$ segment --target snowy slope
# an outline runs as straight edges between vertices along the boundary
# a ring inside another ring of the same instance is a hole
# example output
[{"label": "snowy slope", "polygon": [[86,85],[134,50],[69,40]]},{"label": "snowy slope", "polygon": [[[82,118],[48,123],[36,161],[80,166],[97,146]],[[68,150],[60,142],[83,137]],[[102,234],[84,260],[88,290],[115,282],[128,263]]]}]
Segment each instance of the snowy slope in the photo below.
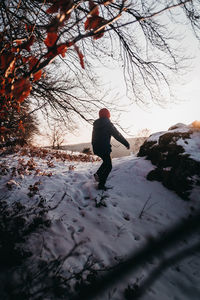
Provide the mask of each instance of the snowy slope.
[{"label": "snowy slope", "polygon": [[[151,182],[146,180],[146,175],[153,167],[151,163],[143,158],[132,156],[117,159],[113,159],[113,169],[109,177],[108,184],[113,188],[103,193],[97,190],[93,175],[99,166],[100,162],[61,161],[60,159],[52,159],[50,164],[48,157],[41,158],[37,157],[20,156],[19,153],[6,156],[1,161],[1,166],[9,166],[10,171],[0,176],[0,188],[1,198],[7,198],[7,201],[20,201],[28,204],[32,203],[42,196],[46,201],[47,205],[54,206],[61,201],[57,208],[49,212],[52,222],[52,226],[42,234],[47,249],[51,249],[51,255],[57,256],[64,255],[73,247],[74,242],[85,241],[80,248],[81,255],[76,258],[71,259],[65,267],[68,269],[81,268],[90,253],[95,257],[98,267],[110,266],[124,259],[132,252],[142,248],[150,237],[155,237],[180,220],[186,218],[199,208],[199,190],[194,190],[189,202],[184,201],[173,192],[168,190],[158,182]],[[194,252],[194,255],[169,268],[152,286],[141,299],[146,300],[169,300],[173,299],[182,300],[195,300],[200,299],[200,255]],[[117,291],[113,287],[110,292],[111,298],[109,298],[107,291],[103,299],[124,299],[123,291],[129,284],[140,284],[147,274],[148,269],[158,264],[156,259],[145,265],[124,282],[117,286]],[[49,256],[48,251],[42,248],[41,241],[34,239],[31,246],[37,255]],[[20,174],[16,171],[20,164],[23,157],[23,166],[32,160],[32,168]],[[185,240],[179,244],[180,249],[191,241]],[[30,197],[30,186],[38,186]]]}]

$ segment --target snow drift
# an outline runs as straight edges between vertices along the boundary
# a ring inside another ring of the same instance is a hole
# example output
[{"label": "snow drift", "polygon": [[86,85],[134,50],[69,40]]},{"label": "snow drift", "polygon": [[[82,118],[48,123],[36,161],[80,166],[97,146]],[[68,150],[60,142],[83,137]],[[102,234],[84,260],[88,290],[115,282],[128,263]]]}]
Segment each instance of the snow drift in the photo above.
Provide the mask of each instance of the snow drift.
[{"label": "snow drift", "polygon": [[149,180],[156,180],[162,182],[164,186],[174,191],[182,198],[186,200],[190,199],[190,196],[193,188],[200,185],[200,131],[195,122],[194,121],[193,125],[187,126],[183,124],[177,124],[173,126],[166,132],[157,133],[150,136],[141,147],[138,156],[144,156],[152,162],[156,167],[148,173],[147,178]]}]

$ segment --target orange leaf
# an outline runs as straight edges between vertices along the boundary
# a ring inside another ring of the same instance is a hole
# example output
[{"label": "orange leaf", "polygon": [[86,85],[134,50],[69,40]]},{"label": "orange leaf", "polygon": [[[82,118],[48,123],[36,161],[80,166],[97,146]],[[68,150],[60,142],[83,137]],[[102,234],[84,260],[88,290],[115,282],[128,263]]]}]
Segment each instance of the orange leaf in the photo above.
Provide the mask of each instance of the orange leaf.
[{"label": "orange leaf", "polygon": [[92,18],[88,17],[85,22],[84,25],[85,30],[89,30],[90,20]]},{"label": "orange leaf", "polygon": [[84,69],[85,68],[84,63],[83,57],[84,59],[84,57],[78,46],[75,45],[74,47],[79,57],[80,63],[82,68]]},{"label": "orange leaf", "polygon": [[0,132],[10,131],[6,128],[7,127],[2,126],[0,128]]},{"label": "orange leaf", "polygon": [[11,52],[15,53],[19,52],[20,48],[18,47],[12,47],[11,50]]},{"label": "orange leaf", "polygon": [[57,54],[61,54],[63,58],[64,56],[65,58],[65,54],[67,50],[67,48],[66,44],[62,44],[58,46],[57,49]]},{"label": "orange leaf", "polygon": [[71,0],[65,1],[67,0],[59,0],[59,4],[61,11],[65,13],[66,14],[70,14],[73,8],[74,3],[72,2],[75,2]]},{"label": "orange leaf", "polygon": [[5,93],[5,88],[6,87],[0,89],[0,95],[4,95]]},{"label": "orange leaf", "polygon": [[84,70],[85,66],[84,65],[84,60],[83,59],[84,57],[82,53],[79,53],[79,57],[81,66]]},{"label": "orange leaf", "polygon": [[96,40],[102,37],[103,37],[104,33],[104,31],[102,32],[97,34],[93,36],[93,39]]},{"label": "orange leaf", "polygon": [[106,6],[114,2],[113,0],[107,0],[109,1],[105,1],[104,0],[103,5]]},{"label": "orange leaf", "polygon": [[26,128],[24,128],[22,120],[20,120],[18,125],[18,129],[23,131],[24,133],[25,129]]},{"label": "orange leaf", "polygon": [[53,59],[57,54],[56,53],[52,51],[48,51],[46,55],[44,56],[47,58]]},{"label": "orange leaf", "polygon": [[90,18],[92,19],[91,22],[90,27],[91,25],[91,29],[96,29],[100,24],[101,26],[102,20],[102,18],[97,16]]},{"label": "orange leaf", "polygon": [[32,70],[35,65],[37,64],[38,60],[36,57],[32,56],[30,57],[29,58],[29,70]]},{"label": "orange leaf", "polygon": [[46,10],[46,13],[50,14],[57,13],[59,9],[59,3],[54,3],[53,5]]},{"label": "orange leaf", "polygon": [[98,5],[97,5],[91,0],[89,0],[90,15],[93,16],[98,16],[99,14],[99,10]]},{"label": "orange leaf", "polygon": [[72,41],[70,42],[66,42],[66,45],[68,48],[72,46],[73,44],[74,46],[74,42]]},{"label": "orange leaf", "polygon": [[42,70],[40,70],[33,75],[34,81],[36,81],[40,79],[42,75]]},{"label": "orange leaf", "polygon": [[53,32],[48,32],[46,39],[45,38],[44,42],[47,47],[52,47],[55,43],[58,37],[57,33]]},{"label": "orange leaf", "polygon": [[0,69],[1,69],[5,72],[9,66],[10,64],[13,60],[15,56],[13,53],[8,53],[10,52],[6,53],[5,53],[0,56]]},{"label": "orange leaf", "polygon": [[25,98],[29,96],[31,89],[31,85],[29,79],[25,78],[21,78],[17,80],[16,80],[14,84],[12,86],[12,93],[15,99],[19,102],[23,102]]},{"label": "orange leaf", "polygon": [[18,39],[16,41],[15,39],[15,43],[18,45],[21,45],[23,41],[22,39]]},{"label": "orange leaf", "polygon": [[95,29],[101,25],[105,24],[105,19],[101,18],[103,17],[95,16],[91,16],[93,17],[88,17],[84,25],[85,26],[85,30]]},{"label": "orange leaf", "polygon": [[30,56],[26,57],[22,57],[23,64],[24,63],[25,63],[29,61],[30,60]]},{"label": "orange leaf", "polygon": [[5,73],[5,77],[7,77],[11,74],[12,74],[15,68],[16,56],[11,62]]}]

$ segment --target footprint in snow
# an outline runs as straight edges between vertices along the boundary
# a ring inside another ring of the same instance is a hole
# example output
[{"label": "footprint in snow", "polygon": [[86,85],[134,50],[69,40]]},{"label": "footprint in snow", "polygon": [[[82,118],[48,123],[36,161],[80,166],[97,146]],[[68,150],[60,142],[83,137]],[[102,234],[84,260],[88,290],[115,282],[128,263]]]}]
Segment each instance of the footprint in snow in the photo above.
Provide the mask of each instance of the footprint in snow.
[{"label": "footprint in snow", "polygon": [[85,228],[86,227],[82,226],[78,228],[77,232],[80,233],[84,232]]},{"label": "footprint in snow", "polygon": [[134,235],[133,233],[133,236],[136,241],[140,241],[141,237],[138,235]]},{"label": "footprint in snow", "polygon": [[126,221],[130,221],[130,215],[129,214],[124,212],[123,215],[123,217]]}]

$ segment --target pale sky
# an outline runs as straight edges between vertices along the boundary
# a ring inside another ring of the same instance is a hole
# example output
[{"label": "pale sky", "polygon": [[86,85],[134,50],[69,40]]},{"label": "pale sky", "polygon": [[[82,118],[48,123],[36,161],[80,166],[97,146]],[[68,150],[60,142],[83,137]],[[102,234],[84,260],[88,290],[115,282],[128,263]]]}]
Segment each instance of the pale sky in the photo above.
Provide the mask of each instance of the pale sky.
[{"label": "pale sky", "polygon": [[[111,97],[117,93],[121,96],[118,98],[119,104],[123,106],[124,110],[117,121],[129,134],[124,133],[118,128],[125,137],[132,137],[138,135],[138,133],[144,129],[149,129],[151,133],[168,130],[168,128],[177,123],[191,124],[194,120],[200,120],[200,46],[194,38],[189,30],[186,38],[186,42],[188,54],[195,57],[190,63],[190,68],[184,76],[180,77],[178,83],[176,77],[170,79],[175,82],[174,90],[177,100],[173,99],[164,107],[151,103],[150,107],[144,106],[142,107],[133,103],[132,105],[127,105],[131,101],[125,96],[126,92],[124,87],[122,71],[117,67],[109,68],[97,67],[99,76],[102,83],[106,83],[111,92],[110,97]],[[71,144],[82,143],[91,141],[92,127],[84,121],[80,121],[79,128],[72,133],[74,134],[68,134],[66,129],[65,144]],[[111,121],[116,121],[115,112],[111,110]],[[40,145],[44,143],[44,136],[37,140]],[[96,118],[98,118],[98,112],[97,110]]]},{"label": "pale sky", "polygon": [[[181,84],[177,84],[175,92],[179,100],[173,101],[164,107],[154,104],[149,107],[141,107],[135,104],[125,108],[127,112],[122,112],[119,120],[118,121],[122,128],[128,129],[129,134],[135,136],[142,130],[146,128],[152,132],[150,133],[166,130],[171,126],[177,123],[191,124],[195,120],[200,120],[200,56],[194,60],[192,70],[180,79]],[[86,122],[81,122],[80,129],[76,133],[76,135],[69,135],[65,138],[68,144],[75,143],[90,142],[91,138],[92,126],[85,123]],[[112,78],[111,85],[114,90],[118,88],[120,92],[121,74],[115,71],[105,70],[104,73],[104,78]],[[120,100],[126,103],[126,97]],[[111,122],[112,120],[112,110],[111,112]],[[97,119],[98,117],[98,110],[97,112]],[[127,137],[129,136],[123,133]]]},{"label": "pale sky", "polygon": [[[136,104],[129,105],[125,105],[130,102],[125,96],[126,92],[124,88],[122,70],[118,69],[114,69],[102,68],[98,75],[101,75],[101,80],[108,84],[109,88],[114,93],[121,93],[120,104],[124,106],[126,111],[122,112],[118,122],[122,128],[127,129],[130,135],[123,134],[127,137],[135,136],[142,130],[147,128],[152,133],[168,130],[169,127],[178,123],[183,123],[187,125],[191,124],[194,120],[200,120],[200,46],[189,29],[186,38],[185,45],[188,45],[186,51],[189,56],[194,57],[190,62],[190,70],[186,70],[184,75],[178,77],[178,82],[176,77],[172,78],[172,82],[174,82],[174,87],[173,87],[176,98],[168,102],[168,104],[163,107],[152,103],[149,107],[145,106],[142,107]],[[80,129],[76,134],[76,136],[72,135],[67,135],[67,144],[75,143],[90,142],[91,140],[92,126],[85,123],[86,122],[81,122]],[[115,113],[111,111],[111,121],[113,121],[112,116]],[[97,119],[98,117],[98,110],[97,112]]]},{"label": "pale sky", "polygon": [[[200,120],[200,55],[197,55],[197,58],[192,63],[192,70],[184,76],[180,78],[180,83],[177,84],[175,92],[179,100],[173,101],[164,107],[154,104],[149,107],[142,107],[135,104],[125,107],[125,111],[121,113],[121,115],[118,121],[121,127],[128,131],[129,135],[123,132],[118,128],[125,137],[132,137],[138,135],[138,133],[144,129],[149,129],[151,133],[168,130],[169,127],[178,123],[190,124],[196,120]],[[68,134],[66,129],[65,144],[71,144],[82,143],[91,141],[92,127],[84,121],[80,121],[79,128],[72,133],[74,134]],[[117,91],[121,92],[120,82],[122,82],[122,74],[114,70],[103,69],[103,76],[104,80],[110,82],[110,87],[113,91]],[[45,145],[50,143],[43,137],[41,137],[36,140],[39,145],[43,145],[45,140]],[[129,100],[122,96],[121,103],[129,103]],[[113,121],[112,114],[115,113],[111,111],[111,121]],[[97,112],[97,119],[98,117],[98,110]]]}]

